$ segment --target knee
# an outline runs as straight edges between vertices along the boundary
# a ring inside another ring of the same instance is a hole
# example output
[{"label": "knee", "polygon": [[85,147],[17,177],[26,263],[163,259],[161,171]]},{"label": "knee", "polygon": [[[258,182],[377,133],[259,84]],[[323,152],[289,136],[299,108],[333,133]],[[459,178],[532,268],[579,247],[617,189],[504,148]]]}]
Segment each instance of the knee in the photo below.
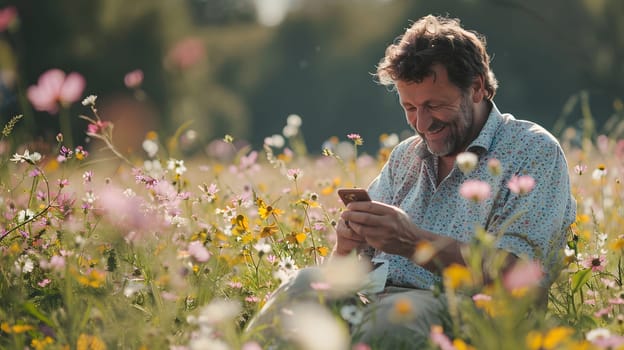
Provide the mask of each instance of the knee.
[{"label": "knee", "polygon": [[426,291],[414,291],[392,294],[381,299],[371,305],[365,316],[365,320],[359,328],[358,337],[363,341],[370,344],[374,344],[383,339],[382,348],[401,348],[401,344],[417,344],[426,342],[432,325],[441,325],[445,318],[446,308],[443,302]]}]

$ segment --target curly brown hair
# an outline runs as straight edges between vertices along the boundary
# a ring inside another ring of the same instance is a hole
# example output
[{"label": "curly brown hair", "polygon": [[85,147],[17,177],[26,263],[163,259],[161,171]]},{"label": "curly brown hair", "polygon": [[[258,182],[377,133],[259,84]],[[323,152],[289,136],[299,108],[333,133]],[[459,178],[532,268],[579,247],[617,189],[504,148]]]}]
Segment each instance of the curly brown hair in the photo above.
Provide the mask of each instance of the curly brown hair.
[{"label": "curly brown hair", "polygon": [[428,15],[415,22],[395,43],[388,46],[382,59],[377,67],[377,77],[380,84],[387,85],[393,85],[398,81],[414,82],[419,83],[425,78],[433,74],[432,65],[439,64],[445,67],[448,73],[449,80],[463,91],[467,91],[476,76],[483,76],[487,99],[491,100],[494,96],[498,87],[498,82],[489,65],[491,59],[486,51],[486,42],[485,37],[474,31],[470,31],[461,27],[459,19]]}]

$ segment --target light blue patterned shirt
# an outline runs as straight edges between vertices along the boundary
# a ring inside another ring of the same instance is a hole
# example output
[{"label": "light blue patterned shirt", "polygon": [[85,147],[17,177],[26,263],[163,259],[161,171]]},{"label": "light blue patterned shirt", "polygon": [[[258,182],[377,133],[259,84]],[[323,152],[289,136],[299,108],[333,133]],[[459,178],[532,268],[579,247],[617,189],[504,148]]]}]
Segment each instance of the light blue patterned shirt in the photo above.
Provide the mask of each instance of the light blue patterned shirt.
[{"label": "light blue patterned shirt", "polygon": [[[541,260],[547,272],[565,244],[566,230],[575,220],[576,204],[571,194],[567,162],[558,141],[542,127],[529,121],[517,120],[510,114],[501,114],[492,102],[492,109],[478,137],[466,148],[479,156],[477,167],[467,176],[455,165],[450,173],[440,184],[436,186],[438,157],[431,154],[422,140],[418,135],[408,138],[395,147],[380,174],[369,186],[369,193],[372,199],[399,207],[405,211],[416,225],[423,229],[464,242],[469,242],[473,236],[477,224],[495,234],[515,215],[520,215],[507,228],[498,243],[498,247],[520,256]],[[377,252],[377,257],[389,259],[388,285],[428,289],[441,277],[400,256]],[[492,187],[492,196],[478,205],[460,196],[459,187],[469,178],[488,182]],[[507,183],[513,175],[530,175],[536,182],[534,189],[526,195],[513,194],[507,187]],[[499,159],[503,172],[498,176],[492,175],[488,169],[488,161],[494,158]]]}]

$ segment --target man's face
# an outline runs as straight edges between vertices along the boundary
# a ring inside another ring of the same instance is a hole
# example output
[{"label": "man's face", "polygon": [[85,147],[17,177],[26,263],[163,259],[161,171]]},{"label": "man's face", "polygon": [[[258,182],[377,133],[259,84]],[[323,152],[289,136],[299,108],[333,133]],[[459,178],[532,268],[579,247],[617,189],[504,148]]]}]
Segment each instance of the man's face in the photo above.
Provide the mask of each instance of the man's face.
[{"label": "man's face", "polygon": [[470,93],[463,94],[461,90],[449,81],[446,70],[443,66],[437,65],[432,69],[435,74],[428,76],[419,83],[404,82],[400,81],[396,83],[401,105],[405,111],[408,123],[421,137],[425,141],[430,152],[435,155],[443,157],[455,155],[463,151],[476,135],[474,121],[474,115]]}]

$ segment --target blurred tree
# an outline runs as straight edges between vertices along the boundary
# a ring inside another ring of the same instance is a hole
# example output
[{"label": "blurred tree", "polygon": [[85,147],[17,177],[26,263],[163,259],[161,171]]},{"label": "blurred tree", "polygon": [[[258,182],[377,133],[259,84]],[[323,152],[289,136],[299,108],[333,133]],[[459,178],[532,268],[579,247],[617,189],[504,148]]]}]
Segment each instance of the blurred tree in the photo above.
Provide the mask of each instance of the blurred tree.
[{"label": "blurred tree", "polygon": [[[147,129],[158,128],[163,139],[190,120],[196,144],[187,149],[196,151],[209,140],[227,133],[260,145],[264,137],[281,131],[289,114],[296,113],[303,117],[302,129],[311,152],[318,152],[323,141],[334,134],[341,137],[351,132],[359,132],[365,138],[364,150],[372,152],[377,148],[376,137],[383,132],[400,132],[406,125],[394,94],[375,84],[371,74],[387,46],[409,25],[409,21],[430,13],[459,17],[467,27],[476,29],[487,36],[494,70],[502,84],[496,99],[502,109],[552,127],[570,96],[586,90],[598,125],[612,113],[612,103],[624,90],[624,2],[617,0],[555,0],[547,2],[535,0],[443,0],[435,1],[375,0],[274,0],[262,3],[264,12],[268,6],[284,6],[273,20],[260,23],[259,0],[137,0],[129,3],[122,0],[62,0],[54,1],[15,0],[0,2],[0,8],[16,5],[20,21],[13,31],[0,33],[0,67],[2,86],[1,117],[4,122],[15,113],[25,113],[25,137],[52,139],[58,130],[58,119],[45,113],[34,113],[27,103],[19,104],[16,93],[35,83],[42,72],[54,67],[83,74],[87,80],[87,94],[96,94],[102,112],[129,132],[125,151],[137,151]],[[141,87],[148,98],[139,101],[123,83],[124,74],[138,68],[143,70],[145,77]],[[85,123],[76,116],[86,110],[77,104],[72,110],[75,122],[74,139],[80,140]],[[582,118],[581,108],[568,108],[565,114],[567,124],[574,125]],[[136,118],[124,128],[123,122]]]}]

